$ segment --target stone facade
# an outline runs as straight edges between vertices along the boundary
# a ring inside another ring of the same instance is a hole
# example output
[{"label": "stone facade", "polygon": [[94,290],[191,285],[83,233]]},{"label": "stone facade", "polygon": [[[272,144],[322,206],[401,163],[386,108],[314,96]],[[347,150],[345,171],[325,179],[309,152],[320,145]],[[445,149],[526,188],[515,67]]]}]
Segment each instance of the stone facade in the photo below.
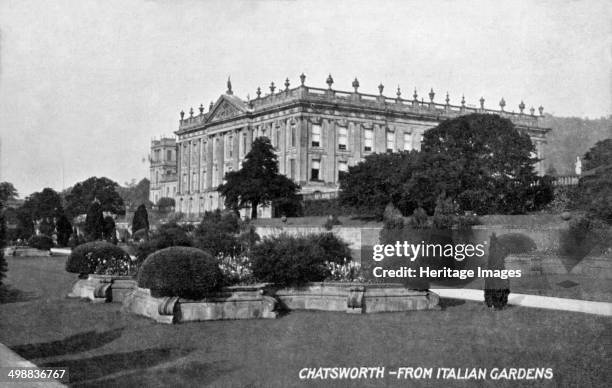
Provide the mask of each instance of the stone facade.
[{"label": "stone facade", "polygon": [[[182,111],[177,134],[176,186],[176,211],[192,215],[223,207],[223,202],[215,188],[223,182],[223,174],[240,168],[244,156],[249,152],[253,139],[259,136],[267,136],[276,149],[280,171],[301,185],[301,194],[318,198],[333,197],[337,194],[339,173],[363,160],[368,154],[419,149],[423,133],[443,120],[471,113],[496,114],[511,119],[518,129],[529,134],[537,149],[537,156],[541,158],[545,136],[549,129],[538,125],[544,108],[539,107],[539,116],[532,107],[529,113],[523,112],[526,106],[521,102],[518,113],[504,111],[505,101],[500,101],[501,110],[484,109],[484,99],[480,99],[480,108],[466,106],[464,98],[459,105],[451,105],[447,94],[444,103],[434,102],[435,94],[432,90],[427,101],[417,95],[416,89],[411,99],[402,98],[399,86],[393,98],[383,95],[384,85],[379,85],[379,95],[360,93],[357,78],[353,83],[354,92],[334,90],[331,75],[326,81],[328,89],[305,86],[305,78],[302,74],[299,86],[291,88],[288,78],[282,90],[277,90],[273,82],[269,87],[270,93],[263,95],[258,87],[255,99],[243,100],[234,95],[228,79],[228,90],[207,110],[200,104],[199,114],[190,109],[188,116]],[[270,209],[261,209],[263,217],[270,215]],[[538,172],[543,174],[542,165],[537,165]],[[152,189],[157,186],[152,175]]]},{"label": "stone facade", "polygon": [[152,140],[151,144],[150,167],[150,195],[149,200],[156,204],[160,198],[165,197],[176,199],[177,193],[177,147],[175,138],[164,137],[158,140]]}]

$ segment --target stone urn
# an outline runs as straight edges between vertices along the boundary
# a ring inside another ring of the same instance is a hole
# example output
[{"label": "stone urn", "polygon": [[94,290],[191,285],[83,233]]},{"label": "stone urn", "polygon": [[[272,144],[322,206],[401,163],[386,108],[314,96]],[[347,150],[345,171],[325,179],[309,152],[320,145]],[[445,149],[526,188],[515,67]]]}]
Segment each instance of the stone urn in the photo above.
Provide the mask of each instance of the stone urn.
[{"label": "stone urn", "polygon": [[566,221],[570,220],[571,218],[571,213],[567,211],[566,211],[561,214],[561,218]]}]

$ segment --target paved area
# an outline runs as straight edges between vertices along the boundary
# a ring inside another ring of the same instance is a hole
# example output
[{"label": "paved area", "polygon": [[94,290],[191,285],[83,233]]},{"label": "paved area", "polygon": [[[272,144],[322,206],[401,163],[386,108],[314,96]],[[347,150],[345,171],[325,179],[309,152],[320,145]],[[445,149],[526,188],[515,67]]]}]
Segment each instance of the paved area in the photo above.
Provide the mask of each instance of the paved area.
[{"label": "paved area", "polygon": [[[577,312],[607,316],[612,316],[612,303],[602,302],[588,301],[573,299],[542,296],[514,293],[510,293],[508,300],[509,304],[514,305],[547,309]],[[471,289],[452,289],[432,289],[430,290],[445,298],[460,299],[484,302],[484,294],[483,290]]]}]

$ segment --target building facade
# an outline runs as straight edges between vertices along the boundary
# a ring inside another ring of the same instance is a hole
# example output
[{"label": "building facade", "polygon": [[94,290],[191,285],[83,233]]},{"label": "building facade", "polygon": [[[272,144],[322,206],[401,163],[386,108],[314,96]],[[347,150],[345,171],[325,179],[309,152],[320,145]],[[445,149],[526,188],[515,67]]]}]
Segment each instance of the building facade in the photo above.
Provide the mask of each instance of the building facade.
[{"label": "building facade", "polygon": [[176,140],[171,137],[163,137],[158,140],[151,140],[150,169],[150,193],[149,200],[156,204],[161,198],[166,197],[176,199],[177,193],[177,149]]},{"label": "building facade", "polygon": [[[205,112],[204,106],[200,105],[198,114],[191,108],[187,116],[181,111],[176,143],[176,211],[193,215],[223,207],[223,200],[215,189],[222,183],[225,173],[239,169],[255,137],[267,136],[276,150],[280,172],[301,185],[301,192],[305,197],[322,198],[336,196],[339,186],[339,174],[361,161],[369,154],[376,153],[420,149],[423,133],[443,120],[471,113],[496,114],[511,120],[519,130],[528,133],[536,147],[538,157],[543,158],[542,151],[548,129],[540,126],[539,121],[543,113],[542,106],[536,116],[534,107],[524,113],[525,105],[521,102],[518,113],[504,111],[505,100],[500,101],[500,110],[484,109],[484,99],[480,98],[480,107],[466,106],[464,97],[459,105],[451,105],[448,93],[443,103],[435,102],[435,94],[432,89],[424,99],[418,96],[416,90],[410,99],[402,98],[399,86],[394,97],[384,96],[384,85],[379,85],[379,95],[359,93],[359,80],[353,80],[353,92],[334,90],[331,74],[326,81],[328,88],[316,88],[305,85],[305,77],[302,73],[299,86],[291,88],[288,78],[280,91],[272,82],[266,95],[258,88],[254,99],[243,100],[234,95],[229,79],[227,91]],[[270,209],[261,209],[263,217],[270,215]],[[152,187],[159,187],[152,176]],[[536,169],[543,175],[541,163]]]}]

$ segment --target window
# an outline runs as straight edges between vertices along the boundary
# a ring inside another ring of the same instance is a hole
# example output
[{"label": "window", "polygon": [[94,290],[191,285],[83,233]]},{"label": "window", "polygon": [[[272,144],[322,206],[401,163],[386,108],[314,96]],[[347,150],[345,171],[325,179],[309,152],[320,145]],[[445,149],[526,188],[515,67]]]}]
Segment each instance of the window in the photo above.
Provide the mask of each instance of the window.
[{"label": "window", "polygon": [[156,175],[155,182],[157,185],[159,182],[159,171],[156,171]]},{"label": "window", "polygon": [[183,177],[182,187],[182,191],[185,192],[188,190],[188,186],[187,185],[188,179],[187,174],[184,174]]},{"label": "window", "polygon": [[206,179],[206,170],[202,170],[201,179],[201,183],[202,189],[205,189],[207,184]]},{"label": "window", "polygon": [[412,137],[410,133],[405,133],[403,134],[404,140],[404,151],[411,151],[412,149]]},{"label": "window", "polygon": [[290,146],[292,147],[296,147],[296,127],[297,126],[293,125],[291,127],[291,141]]},{"label": "window", "polygon": [[290,159],[290,175],[289,177],[293,180],[297,179],[296,178],[296,163],[295,159]]},{"label": "window", "polygon": [[321,145],[321,126],[319,125],[312,125],[311,132],[311,146],[314,147],[320,147]]},{"label": "window", "polygon": [[244,133],[242,135],[242,146],[240,151],[240,155],[241,159],[245,155],[247,146],[247,135],[248,134]]},{"label": "window", "polygon": [[196,191],[198,188],[198,174],[195,172],[193,172],[192,177],[192,183],[191,181],[192,186],[191,190],[194,191]]},{"label": "window", "polygon": [[280,129],[281,128],[277,127],[275,133],[275,144],[276,148],[280,149]]},{"label": "window", "polygon": [[167,150],[166,156],[166,160],[168,161],[172,161],[172,150]]},{"label": "window", "polygon": [[348,129],[344,127],[339,127],[338,130],[338,149],[341,150],[347,150],[348,136]]},{"label": "window", "polygon": [[233,156],[233,136],[229,136],[228,139],[228,152],[229,158],[232,158]]},{"label": "window", "polygon": [[389,131],[387,131],[386,134],[386,141],[387,145],[386,148],[387,152],[393,152],[394,150],[394,133]]},{"label": "window", "polygon": [[343,176],[341,175],[348,173],[348,163],[345,161],[340,161],[338,165],[338,180]]},{"label": "window", "polygon": [[319,178],[320,172],[320,160],[312,160],[311,169],[311,180],[313,181],[317,181],[321,178]]},{"label": "window", "polygon": [[371,129],[366,129],[364,132],[364,151],[369,152],[373,151],[373,130]]},{"label": "window", "polygon": [[169,197],[170,195],[170,188],[168,187],[166,187],[166,197]]}]

